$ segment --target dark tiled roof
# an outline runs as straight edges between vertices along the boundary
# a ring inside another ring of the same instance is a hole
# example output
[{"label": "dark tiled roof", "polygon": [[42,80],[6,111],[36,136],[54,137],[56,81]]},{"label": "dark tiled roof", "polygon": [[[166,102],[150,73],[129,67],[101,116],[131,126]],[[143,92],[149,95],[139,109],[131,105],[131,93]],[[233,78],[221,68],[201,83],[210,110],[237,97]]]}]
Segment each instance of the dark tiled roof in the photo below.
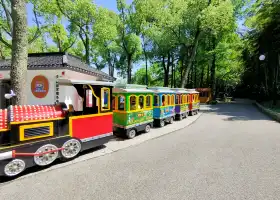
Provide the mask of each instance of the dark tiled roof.
[{"label": "dark tiled roof", "polygon": [[[77,57],[67,53],[37,53],[29,54],[28,57],[28,69],[46,69],[44,70],[53,69],[67,69],[79,72],[90,75],[93,75],[102,78],[103,80],[114,81],[115,79],[116,78],[112,77],[105,73],[87,65],[86,63],[82,62],[80,58]],[[11,60],[0,60],[0,70],[9,70],[10,66]]]}]

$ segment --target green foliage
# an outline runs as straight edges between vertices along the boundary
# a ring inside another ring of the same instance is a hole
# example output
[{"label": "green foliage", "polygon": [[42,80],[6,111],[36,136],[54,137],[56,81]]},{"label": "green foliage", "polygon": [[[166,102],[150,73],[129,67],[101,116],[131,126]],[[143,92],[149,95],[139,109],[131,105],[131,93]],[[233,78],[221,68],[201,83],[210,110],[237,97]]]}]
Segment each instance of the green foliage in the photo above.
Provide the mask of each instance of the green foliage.
[{"label": "green foliage", "polygon": [[[236,20],[243,15],[244,7],[250,0],[137,0],[133,0],[130,5],[124,0],[117,0],[117,13],[96,5],[92,0],[28,0],[33,6],[33,17],[36,25],[29,28],[29,52],[60,51],[65,51],[80,57],[86,62],[100,70],[107,68],[110,75],[114,76],[115,72],[130,83],[146,84],[146,68],[143,63],[147,64],[148,70],[148,85],[163,85],[178,87],[183,83],[188,87],[207,87],[216,81],[218,90],[225,90],[229,87],[234,87],[239,83],[246,64],[242,59],[242,51],[246,46],[240,37],[236,34],[237,26]],[[1,0],[6,3],[0,6],[0,27],[2,35],[1,44],[5,44],[5,48],[0,49],[3,58],[9,55],[7,49],[11,41],[9,34],[11,34],[9,19],[5,14],[4,5],[10,8],[8,0]],[[269,13],[273,10],[268,2],[265,6],[270,11],[263,13],[255,13],[255,17],[248,18],[247,23],[253,29],[261,30],[271,19]],[[254,51],[257,42],[253,39],[251,43],[247,41],[249,52]],[[250,9],[246,13],[253,13],[260,8],[260,0]],[[132,72],[136,63],[142,66],[133,76]]]}]

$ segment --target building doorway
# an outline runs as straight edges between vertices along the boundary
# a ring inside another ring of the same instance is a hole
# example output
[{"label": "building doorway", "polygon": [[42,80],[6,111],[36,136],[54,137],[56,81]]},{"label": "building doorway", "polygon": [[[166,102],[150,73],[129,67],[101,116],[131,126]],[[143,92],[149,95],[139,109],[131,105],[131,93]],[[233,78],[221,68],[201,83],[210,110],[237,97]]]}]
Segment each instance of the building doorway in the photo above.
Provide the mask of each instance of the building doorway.
[{"label": "building doorway", "polygon": [[0,109],[2,109],[6,108],[11,104],[9,99],[8,101],[4,96],[7,92],[8,94],[10,90],[10,81],[8,80],[0,80]]}]

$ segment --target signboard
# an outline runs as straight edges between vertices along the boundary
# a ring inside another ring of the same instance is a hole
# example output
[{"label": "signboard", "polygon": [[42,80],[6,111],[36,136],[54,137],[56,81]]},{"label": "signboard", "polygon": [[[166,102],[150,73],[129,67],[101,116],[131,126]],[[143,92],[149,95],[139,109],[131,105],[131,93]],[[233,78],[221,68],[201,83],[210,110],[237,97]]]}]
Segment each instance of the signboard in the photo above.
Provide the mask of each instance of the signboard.
[{"label": "signboard", "polygon": [[33,95],[37,98],[42,98],[46,97],[47,93],[48,95],[49,89],[49,83],[48,79],[44,76],[43,75],[39,75],[34,77],[31,83],[31,90]]}]

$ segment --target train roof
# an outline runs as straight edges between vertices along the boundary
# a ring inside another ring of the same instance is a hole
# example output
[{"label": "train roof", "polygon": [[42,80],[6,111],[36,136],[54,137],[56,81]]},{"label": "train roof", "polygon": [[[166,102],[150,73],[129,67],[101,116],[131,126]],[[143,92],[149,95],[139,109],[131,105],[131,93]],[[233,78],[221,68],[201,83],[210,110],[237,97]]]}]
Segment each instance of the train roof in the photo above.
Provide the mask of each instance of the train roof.
[{"label": "train roof", "polygon": [[58,79],[57,82],[62,85],[70,85],[85,84],[94,85],[109,86],[113,86],[116,85],[112,82],[99,81],[87,80],[81,80],[65,79]]},{"label": "train roof", "polygon": [[176,92],[177,93],[188,94],[189,92],[184,88],[171,88],[171,90]]},{"label": "train roof", "polygon": [[186,89],[187,92],[191,94],[198,94],[199,92],[194,89]]},{"label": "train roof", "polygon": [[146,88],[148,87],[144,85],[130,84],[116,84],[114,88],[113,87],[113,92],[116,93],[153,93],[153,91]]},{"label": "train roof", "polygon": [[156,93],[176,93],[176,92],[171,90],[170,88],[166,87],[149,87],[147,88],[155,92]]}]

